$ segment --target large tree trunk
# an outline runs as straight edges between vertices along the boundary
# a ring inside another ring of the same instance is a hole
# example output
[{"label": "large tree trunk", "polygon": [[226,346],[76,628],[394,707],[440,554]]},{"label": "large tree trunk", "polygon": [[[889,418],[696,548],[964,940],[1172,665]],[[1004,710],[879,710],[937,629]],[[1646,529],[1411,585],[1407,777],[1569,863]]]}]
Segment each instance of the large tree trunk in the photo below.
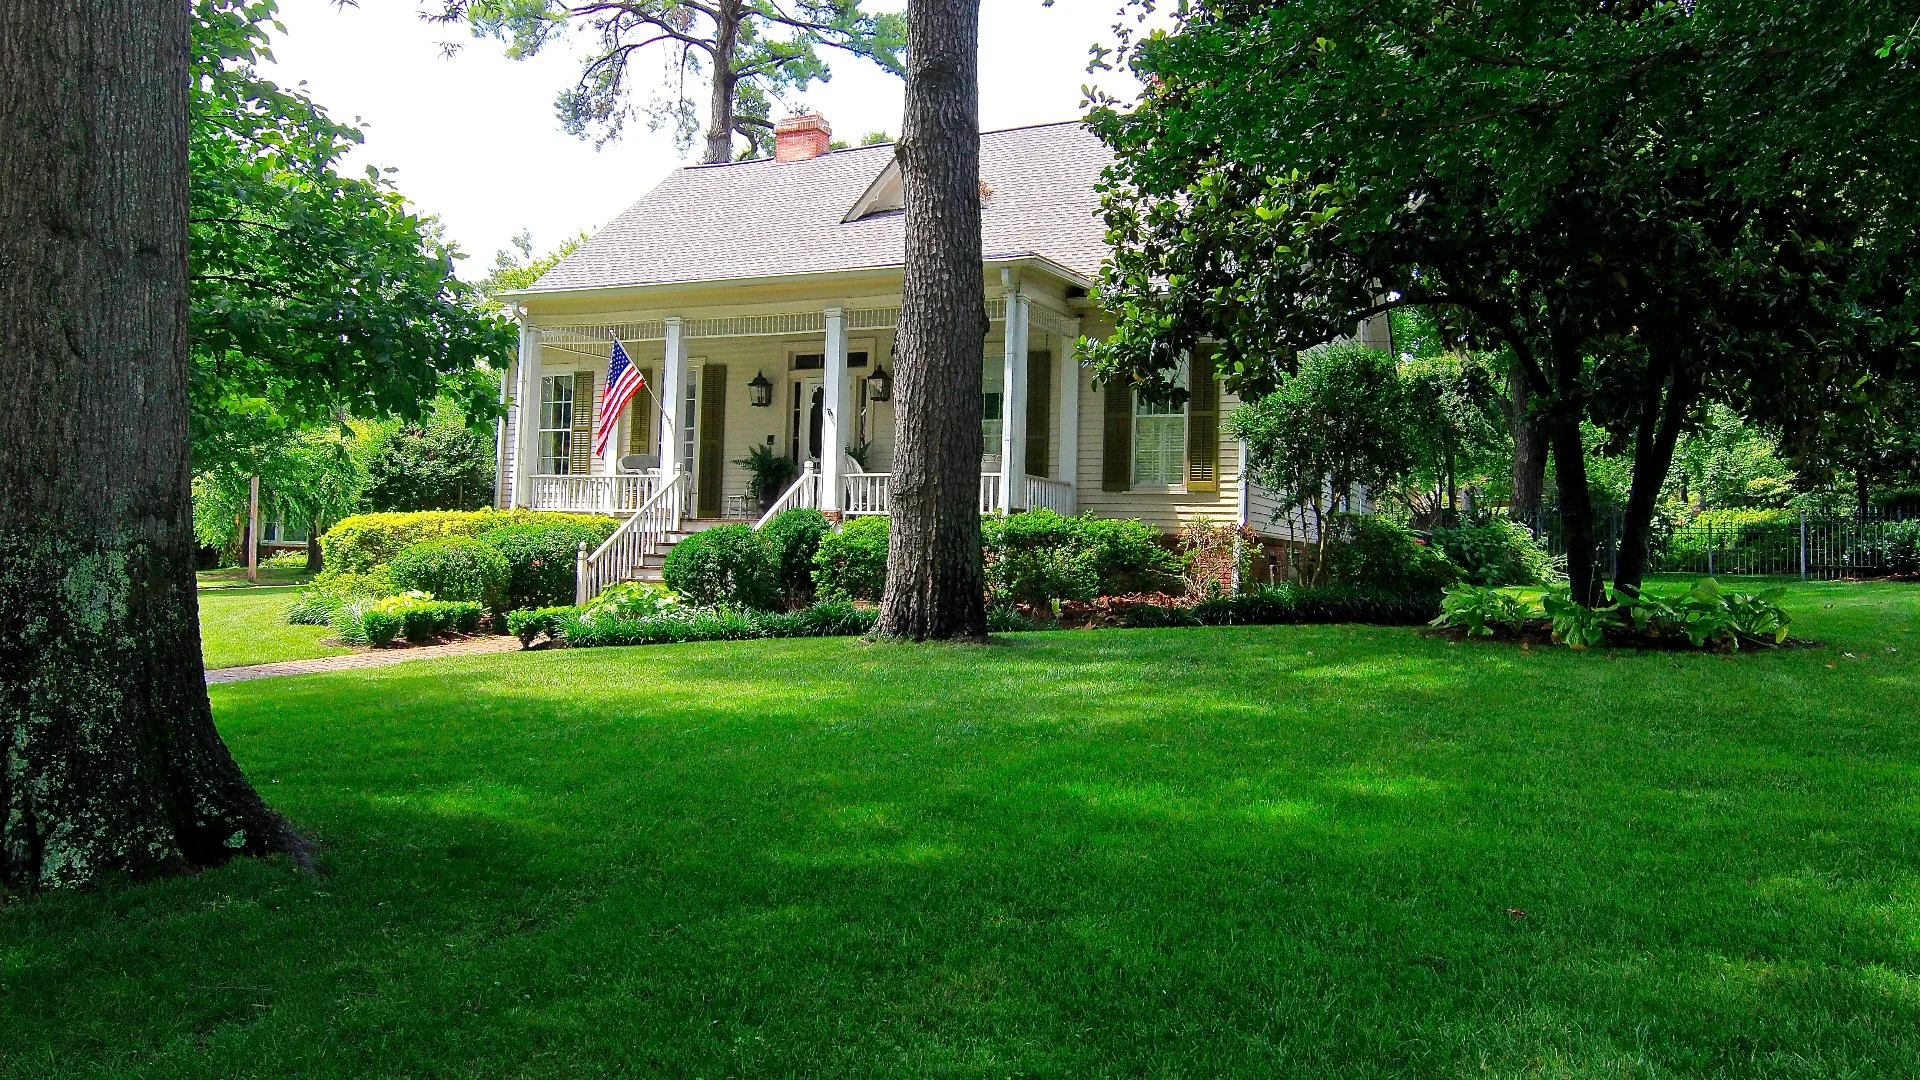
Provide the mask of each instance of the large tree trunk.
[{"label": "large tree trunk", "polygon": [[1636,435],[1633,478],[1625,511],[1614,578],[1615,592],[1638,596],[1648,564],[1651,523],[1657,500],[1669,471],[1683,423],[1692,404],[1691,385],[1684,369],[1668,359],[1657,362],[1655,375],[1671,371],[1663,399],[1661,379],[1650,378]]},{"label": "large tree trunk", "polygon": [[1557,482],[1563,544],[1566,553],[1571,597],[1577,602],[1593,607],[1603,602],[1601,576],[1597,571],[1597,540],[1585,459],[1585,449],[1580,425],[1585,411],[1579,388],[1582,358],[1572,334],[1556,334],[1552,343],[1555,395],[1549,402],[1541,421],[1553,453]]},{"label": "large tree trunk", "polygon": [[710,111],[705,162],[710,164],[731,162],[734,128],[734,97],[737,78],[733,66],[741,14],[739,0],[723,0],[716,6],[719,16],[716,21],[710,92]]},{"label": "large tree trunk", "polygon": [[215,731],[203,681],[193,569],[188,450],[187,280],[189,5],[173,0],[0,0],[0,775],[0,889],[22,891],[90,885],[116,873],[141,878],[218,864],[240,853],[304,852],[298,840],[252,789]]},{"label": "large tree trunk", "polygon": [[898,347],[896,438],[890,497],[892,514],[887,583],[877,633],[891,637],[980,639],[986,635],[978,491],[981,453],[981,366],[986,329],[980,210],[977,58],[978,0],[913,0],[908,9],[906,101],[902,134],[895,151],[904,184],[906,255]]},{"label": "large tree trunk", "polygon": [[1548,447],[1531,410],[1531,396],[1526,372],[1521,361],[1516,358],[1509,372],[1509,411],[1514,444],[1513,487],[1509,510],[1509,517],[1532,526],[1539,524]]}]

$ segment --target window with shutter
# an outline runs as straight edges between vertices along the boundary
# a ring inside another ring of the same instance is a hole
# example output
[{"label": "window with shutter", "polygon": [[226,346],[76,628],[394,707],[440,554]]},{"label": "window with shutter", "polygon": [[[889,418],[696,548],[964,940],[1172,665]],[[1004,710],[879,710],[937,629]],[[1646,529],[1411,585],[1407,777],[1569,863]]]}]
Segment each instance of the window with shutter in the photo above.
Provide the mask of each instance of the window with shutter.
[{"label": "window with shutter", "polygon": [[573,372],[573,378],[569,460],[568,473],[575,475],[585,475],[590,472],[591,458],[592,426],[597,378],[590,369]]},{"label": "window with shutter", "polygon": [[564,475],[570,470],[574,381],[571,373],[542,376],[536,447],[536,475]]},{"label": "window with shutter", "polygon": [[[1166,489],[1181,486],[1186,479],[1186,406],[1167,400],[1158,402],[1136,393],[1133,414],[1133,453],[1132,486],[1137,489]],[[1184,381],[1185,369],[1175,375],[1176,386]]]},{"label": "window with shutter", "polygon": [[627,454],[651,455],[657,452],[653,439],[652,422],[658,406],[654,395],[655,373],[652,368],[641,368],[644,384],[634,395],[628,406],[627,429],[628,433]]},{"label": "window with shutter", "polygon": [[1214,374],[1212,346],[1197,348],[1190,367],[1186,451],[1186,487],[1191,492],[1219,490],[1218,471],[1219,443],[1218,435],[1220,390]]},{"label": "window with shutter", "polygon": [[1051,476],[1049,469],[1049,415],[1052,392],[1051,387],[1052,364],[1050,352],[1030,352],[1027,367],[1025,470],[1027,474],[1039,477]]},{"label": "window with shutter", "polygon": [[1132,392],[1127,386],[1109,383],[1104,390],[1104,402],[1102,490],[1119,493],[1130,488],[1133,464],[1132,439]]},{"label": "window with shutter", "polygon": [[727,373],[726,366],[707,364],[701,370],[701,396],[698,438],[697,504],[699,517],[720,517],[723,509],[723,487],[726,458],[724,441]]}]

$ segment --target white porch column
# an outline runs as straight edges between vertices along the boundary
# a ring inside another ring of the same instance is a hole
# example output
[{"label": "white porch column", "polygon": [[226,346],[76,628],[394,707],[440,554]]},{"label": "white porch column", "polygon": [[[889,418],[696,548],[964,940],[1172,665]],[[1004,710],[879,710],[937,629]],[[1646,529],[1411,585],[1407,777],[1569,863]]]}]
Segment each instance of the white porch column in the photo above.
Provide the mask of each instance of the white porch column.
[{"label": "white porch column", "polygon": [[663,482],[672,479],[677,468],[682,467],[681,454],[683,436],[680,413],[686,391],[687,360],[681,320],[677,315],[665,318],[665,346],[658,390],[659,420],[657,427],[659,438],[658,454]]},{"label": "white porch column", "polygon": [[831,513],[839,512],[844,504],[843,463],[846,443],[842,424],[847,402],[847,343],[843,308],[833,307],[825,310],[825,340],[819,501],[822,510]]},{"label": "white porch column", "polygon": [[511,506],[527,508],[532,506],[532,478],[537,472],[537,448],[540,419],[540,372],[541,356],[538,330],[531,325],[529,317],[522,311],[520,315],[520,342],[516,375],[516,432],[514,465],[511,489]]},{"label": "white porch column", "polygon": [[1010,285],[1007,297],[1004,336],[1001,467],[1002,473],[999,510],[1006,512],[1025,507],[1026,387],[1026,370],[1029,338],[1028,329],[1030,302],[1016,284]]},{"label": "white porch column", "polygon": [[1056,382],[1060,389],[1060,431],[1059,448],[1060,462],[1058,477],[1072,492],[1071,508],[1077,510],[1077,474],[1081,371],[1077,351],[1077,339],[1080,334],[1080,319],[1072,322],[1071,333],[1060,351],[1058,376]]}]

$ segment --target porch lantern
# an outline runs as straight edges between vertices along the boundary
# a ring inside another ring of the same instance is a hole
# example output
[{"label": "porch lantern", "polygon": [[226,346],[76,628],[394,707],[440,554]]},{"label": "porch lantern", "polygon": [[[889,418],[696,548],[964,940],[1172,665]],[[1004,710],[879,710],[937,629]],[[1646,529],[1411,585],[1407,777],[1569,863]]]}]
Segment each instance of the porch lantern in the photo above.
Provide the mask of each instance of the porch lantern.
[{"label": "porch lantern", "polygon": [[868,377],[869,399],[878,402],[890,401],[891,393],[891,377],[885,368],[876,364],[875,368]]},{"label": "porch lantern", "polygon": [[751,395],[750,402],[753,407],[769,407],[772,403],[773,384],[765,378],[763,372],[759,372],[748,384]]}]

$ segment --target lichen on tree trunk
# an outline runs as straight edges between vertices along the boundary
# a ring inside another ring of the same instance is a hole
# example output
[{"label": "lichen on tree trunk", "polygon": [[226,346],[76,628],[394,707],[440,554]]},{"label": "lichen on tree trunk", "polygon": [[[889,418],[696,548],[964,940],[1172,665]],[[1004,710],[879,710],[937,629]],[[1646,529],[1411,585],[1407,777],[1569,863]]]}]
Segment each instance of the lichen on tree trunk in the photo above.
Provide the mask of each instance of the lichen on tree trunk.
[{"label": "lichen on tree trunk", "polygon": [[902,135],[895,148],[904,187],[906,250],[896,378],[896,438],[890,496],[891,528],[887,584],[876,633],[911,639],[983,639],[986,631],[978,498],[981,452],[981,367],[986,330],[981,230],[977,76],[978,0],[915,0],[908,8],[907,76]]},{"label": "lichen on tree trunk", "polygon": [[204,683],[192,562],[187,427],[187,114],[189,7],[169,0],[104,0],[83,6],[0,0],[0,235],[0,887],[19,892],[92,885],[116,874],[142,878],[219,864],[239,853],[306,855],[301,841],[250,787],[214,728]]}]

